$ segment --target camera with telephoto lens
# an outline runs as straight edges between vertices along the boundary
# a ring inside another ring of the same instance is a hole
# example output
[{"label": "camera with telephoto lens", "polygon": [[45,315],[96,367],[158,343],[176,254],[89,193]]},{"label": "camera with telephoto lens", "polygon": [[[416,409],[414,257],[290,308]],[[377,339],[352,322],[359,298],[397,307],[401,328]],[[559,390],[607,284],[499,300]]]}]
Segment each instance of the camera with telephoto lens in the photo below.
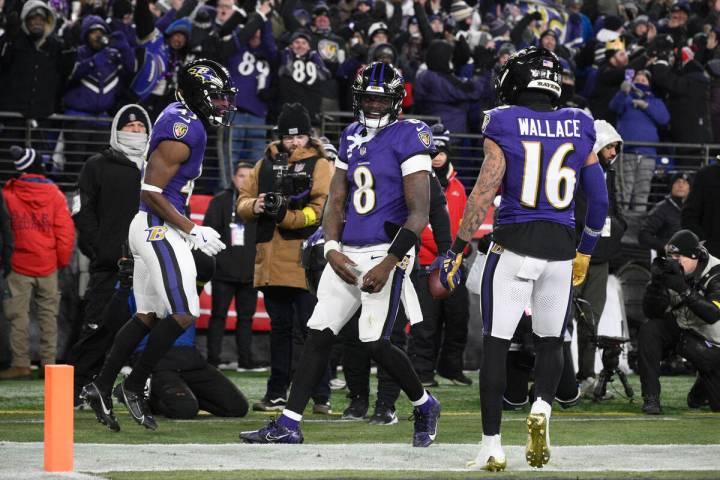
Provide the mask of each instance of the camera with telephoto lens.
[{"label": "camera with telephoto lens", "polygon": [[273,191],[265,194],[264,201],[264,205],[265,213],[271,216],[277,216],[284,207],[290,207],[308,197],[312,186],[312,178],[304,168],[305,163],[298,163],[290,166],[287,153],[279,153],[272,160],[272,167],[275,181]]}]

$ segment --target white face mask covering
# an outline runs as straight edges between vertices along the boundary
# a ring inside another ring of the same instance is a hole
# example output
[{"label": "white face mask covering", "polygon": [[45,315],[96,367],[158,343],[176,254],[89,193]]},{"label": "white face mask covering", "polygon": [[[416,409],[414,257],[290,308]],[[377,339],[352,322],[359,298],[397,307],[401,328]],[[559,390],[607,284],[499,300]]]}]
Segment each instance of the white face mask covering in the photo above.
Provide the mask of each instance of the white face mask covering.
[{"label": "white face mask covering", "polygon": [[115,138],[111,138],[111,147],[116,150],[124,154],[130,160],[135,163],[138,169],[142,169],[146,157],[148,145],[148,135],[145,133],[135,133],[118,131]]}]

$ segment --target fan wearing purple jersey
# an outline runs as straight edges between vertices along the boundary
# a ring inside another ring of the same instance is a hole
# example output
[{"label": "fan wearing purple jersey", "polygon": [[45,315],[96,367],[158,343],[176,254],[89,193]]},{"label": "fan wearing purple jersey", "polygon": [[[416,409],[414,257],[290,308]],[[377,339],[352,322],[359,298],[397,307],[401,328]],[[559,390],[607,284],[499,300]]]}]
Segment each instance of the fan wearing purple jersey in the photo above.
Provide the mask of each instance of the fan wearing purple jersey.
[{"label": "fan wearing purple jersey", "polygon": [[[464,248],[483,221],[498,188],[502,188],[502,200],[498,209],[494,236],[483,271],[481,285],[481,316],[483,320],[483,362],[480,375],[482,426],[483,434],[479,454],[469,466],[474,469],[500,471],[507,465],[500,438],[502,400],[506,382],[506,358],[511,339],[526,306],[530,305],[533,312],[532,326],[536,351],[535,370],[535,400],[527,419],[528,433],[525,458],[532,467],[542,467],[550,458],[549,425],[552,404],[563,367],[562,340],[570,314],[572,287],[582,282],[586,274],[591,254],[603,228],[608,206],[607,190],[603,172],[593,151],[595,132],[592,118],[580,110],[571,108],[556,109],[561,90],[562,67],[556,55],[546,49],[531,47],[513,54],[498,74],[496,85],[500,107],[486,112],[483,124],[484,142],[484,159],[479,176],[470,196],[456,241],[444,257],[440,279],[450,289],[457,287]],[[585,227],[578,245],[575,237],[574,194],[579,186],[589,199]]]},{"label": "fan wearing purple jersey", "polygon": [[233,109],[235,92],[226,69],[214,61],[203,59],[188,63],[179,74],[177,101],[165,108],[155,123],[149,144],[148,161],[143,173],[139,210],[129,226],[129,243],[134,259],[133,289],[135,293],[137,312],[117,333],[112,347],[98,376],[82,390],[81,397],[93,409],[99,422],[118,432],[120,427],[113,412],[110,392],[119,371],[141,340],[149,333],[147,344],[132,372],[118,387],[116,394],[138,424],[154,430],[157,426],[144,395],[144,387],[151,370],[199,315],[199,300],[196,288],[196,270],[191,248],[212,256],[225,248],[218,232],[209,227],[197,226],[183,214],[195,181],[201,174],[207,138],[206,130],[211,125],[228,125],[225,114]]},{"label": "fan wearing purple jersey", "polygon": [[390,64],[375,62],[365,67],[358,75],[353,85],[354,110],[357,121],[348,126],[343,133],[323,219],[325,240],[324,253],[328,262],[317,288],[318,303],[308,323],[309,333],[299,365],[296,370],[287,404],[281,416],[259,430],[242,432],[239,438],[250,443],[303,443],[303,437],[299,425],[312,390],[326,368],[335,337],[358,309],[362,309],[358,324],[359,337],[374,358],[400,385],[414,406],[414,424],[413,447],[427,447],[435,440],[441,408],[439,402],[424,389],[405,352],[392,344],[389,340],[401,301],[412,324],[422,320],[419,302],[409,275],[415,258],[419,235],[428,222],[432,135],[427,125],[419,121],[398,119],[401,103],[405,95],[404,82],[399,71]]}]

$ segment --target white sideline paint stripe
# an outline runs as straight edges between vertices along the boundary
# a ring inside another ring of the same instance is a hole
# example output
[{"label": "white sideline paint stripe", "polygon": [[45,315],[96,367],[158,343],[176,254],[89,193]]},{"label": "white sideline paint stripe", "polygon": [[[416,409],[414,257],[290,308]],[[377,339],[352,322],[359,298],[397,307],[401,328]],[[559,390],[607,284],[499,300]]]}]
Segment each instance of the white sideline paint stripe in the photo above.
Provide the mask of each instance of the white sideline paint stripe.
[{"label": "white sideline paint stripe", "polygon": [[[337,470],[468,471],[464,464],[478,453],[478,444],[436,444],[426,449],[416,449],[407,444],[318,444],[288,445],[250,445],[235,443],[227,444],[75,444],[75,470],[92,474],[114,471],[230,470],[328,471]],[[573,472],[632,471],[636,472],[669,470],[692,471],[720,471],[720,445],[682,445],[600,445],[552,447],[552,459],[542,471]],[[43,443],[0,442],[3,460],[0,464],[0,478],[31,478],[41,472],[43,459]],[[533,471],[524,461],[524,446],[506,446],[505,451],[508,463],[508,471]]]}]

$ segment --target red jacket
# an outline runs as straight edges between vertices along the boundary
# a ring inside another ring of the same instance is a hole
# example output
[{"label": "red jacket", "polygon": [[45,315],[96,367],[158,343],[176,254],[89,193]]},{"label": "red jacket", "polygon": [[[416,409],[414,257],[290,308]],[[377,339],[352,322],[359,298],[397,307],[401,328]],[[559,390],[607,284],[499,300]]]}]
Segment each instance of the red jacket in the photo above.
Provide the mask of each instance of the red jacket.
[{"label": "red jacket", "polygon": [[11,262],[13,271],[29,276],[46,276],[69,264],[72,254],[75,231],[65,197],[54,183],[42,175],[34,174],[23,174],[19,178],[9,180],[3,190],[4,197],[11,220],[12,229],[15,240],[15,247]]},{"label": "red jacket", "polygon": [[[467,197],[464,185],[456,178],[457,172],[451,168],[448,174],[448,184],[445,190],[445,193],[449,215],[452,240],[454,241],[461,223],[467,201]],[[428,224],[421,234],[420,264],[424,266],[432,263],[438,255],[437,246],[434,240],[431,228]]]}]

